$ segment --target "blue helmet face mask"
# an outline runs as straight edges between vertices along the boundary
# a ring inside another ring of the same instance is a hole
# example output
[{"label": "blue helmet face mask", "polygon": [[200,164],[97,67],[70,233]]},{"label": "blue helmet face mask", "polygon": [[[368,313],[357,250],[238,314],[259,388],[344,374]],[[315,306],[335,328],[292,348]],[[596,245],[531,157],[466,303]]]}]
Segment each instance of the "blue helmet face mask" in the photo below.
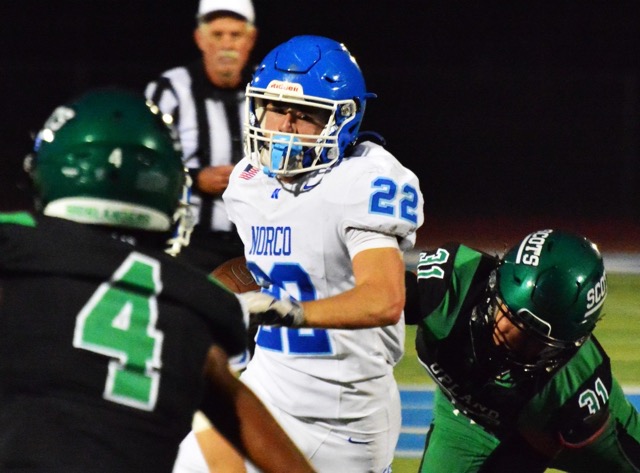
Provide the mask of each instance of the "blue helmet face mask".
[{"label": "blue helmet face mask", "polygon": [[[245,126],[245,145],[253,165],[271,176],[289,176],[330,167],[344,157],[347,150],[356,140],[363,117],[366,99],[376,96],[367,92],[363,76],[356,62],[344,45],[327,38],[315,36],[297,36],[277,47],[268,54],[257,69],[246,90],[247,122]],[[301,108],[316,110],[318,116],[324,117],[319,134],[288,133],[276,130],[268,130],[264,127],[266,109],[269,104],[296,110]]]}]

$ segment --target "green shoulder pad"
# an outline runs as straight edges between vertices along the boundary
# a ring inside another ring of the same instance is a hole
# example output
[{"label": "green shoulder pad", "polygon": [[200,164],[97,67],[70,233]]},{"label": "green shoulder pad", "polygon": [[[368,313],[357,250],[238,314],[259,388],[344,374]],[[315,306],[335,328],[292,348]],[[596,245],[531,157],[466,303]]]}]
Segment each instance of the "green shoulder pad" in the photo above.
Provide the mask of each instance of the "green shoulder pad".
[{"label": "green shoulder pad", "polygon": [[27,226],[32,227],[36,227],[36,221],[34,217],[28,212],[20,211],[21,212],[4,213],[0,213],[0,224],[11,224]]}]

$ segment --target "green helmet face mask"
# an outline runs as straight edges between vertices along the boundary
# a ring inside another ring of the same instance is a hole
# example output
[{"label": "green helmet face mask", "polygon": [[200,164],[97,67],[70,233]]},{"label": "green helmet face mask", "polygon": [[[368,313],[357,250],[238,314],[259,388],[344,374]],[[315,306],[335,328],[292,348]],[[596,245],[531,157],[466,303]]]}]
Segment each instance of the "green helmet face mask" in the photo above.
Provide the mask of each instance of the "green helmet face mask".
[{"label": "green helmet face mask", "polygon": [[71,103],[57,108],[37,135],[30,170],[37,194],[37,204],[44,214],[84,223],[158,231],[170,231],[177,211],[180,207],[188,178],[183,167],[180,147],[175,134],[163,120],[157,108],[146,102],[144,96],[117,89],[101,89],[87,93]]},{"label": "green helmet face mask", "polygon": [[506,254],[497,272],[497,296],[507,305],[514,323],[546,344],[560,348],[570,349],[581,345],[590,335],[599,319],[607,291],[606,275],[602,258],[596,246],[584,237],[553,230],[542,230],[529,235]]}]

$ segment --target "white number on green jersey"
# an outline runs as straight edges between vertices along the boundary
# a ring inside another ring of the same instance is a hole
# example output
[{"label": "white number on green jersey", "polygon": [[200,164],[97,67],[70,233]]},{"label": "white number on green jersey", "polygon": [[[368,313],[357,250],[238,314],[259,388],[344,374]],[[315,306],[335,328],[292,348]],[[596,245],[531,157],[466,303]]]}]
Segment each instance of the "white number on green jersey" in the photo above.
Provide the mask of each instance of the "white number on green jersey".
[{"label": "white number on green jersey", "polygon": [[421,253],[418,263],[417,275],[419,279],[437,278],[442,279],[444,276],[444,271],[440,266],[448,261],[450,255],[447,250],[440,248],[433,254]]},{"label": "white number on green jersey", "polygon": [[590,414],[595,414],[608,402],[609,394],[601,378],[596,378],[594,389],[587,389],[582,392],[579,397],[579,403],[580,407],[586,407]]}]

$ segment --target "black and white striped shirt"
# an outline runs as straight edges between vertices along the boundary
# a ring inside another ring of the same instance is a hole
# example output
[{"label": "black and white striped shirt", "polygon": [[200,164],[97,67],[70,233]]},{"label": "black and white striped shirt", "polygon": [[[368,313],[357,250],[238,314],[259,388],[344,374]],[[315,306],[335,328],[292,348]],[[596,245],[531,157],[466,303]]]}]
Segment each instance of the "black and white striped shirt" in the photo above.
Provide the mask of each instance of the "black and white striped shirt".
[{"label": "black and white striped shirt", "polygon": [[[174,118],[174,123],[178,131],[184,155],[185,164],[194,175],[201,169],[208,166],[218,166],[236,163],[242,158],[243,151],[242,138],[242,125],[244,113],[244,96],[246,83],[250,80],[249,73],[245,74],[246,78],[238,88],[228,89],[220,88],[209,82],[201,59],[186,66],[173,68],[162,73],[160,77],[147,85],[145,95],[160,107],[161,112],[171,114]],[[200,193],[196,189],[192,199],[193,204],[199,208],[199,224],[195,231],[231,231],[233,228],[227,217],[222,198]]]}]

